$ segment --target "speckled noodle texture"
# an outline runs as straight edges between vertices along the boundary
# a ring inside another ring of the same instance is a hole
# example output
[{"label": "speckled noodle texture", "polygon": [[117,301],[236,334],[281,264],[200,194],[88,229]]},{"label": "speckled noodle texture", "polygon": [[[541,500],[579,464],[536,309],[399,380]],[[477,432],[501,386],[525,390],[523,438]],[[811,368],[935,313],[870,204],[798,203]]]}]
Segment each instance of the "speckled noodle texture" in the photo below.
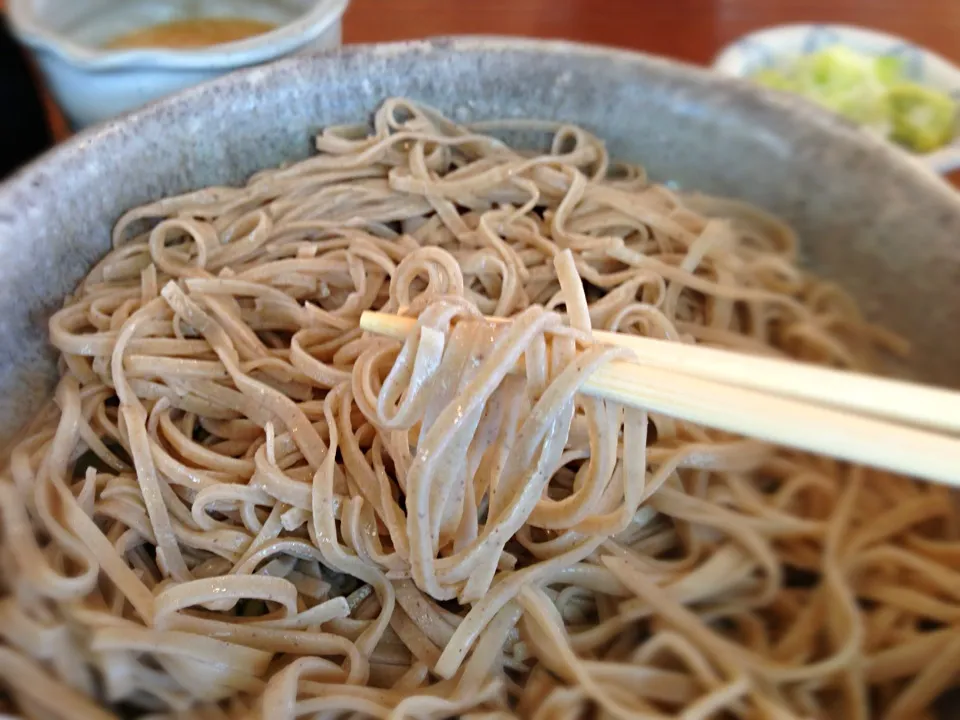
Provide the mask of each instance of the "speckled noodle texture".
[{"label": "speckled noodle texture", "polygon": [[308,155],[313,133],[326,124],[364,120],[385,96],[404,95],[434,106],[459,120],[541,116],[579,123],[607,139],[612,155],[644,164],[656,180],[676,180],[686,187],[750,200],[782,216],[800,232],[807,266],[849,288],[869,314],[915,342],[914,374],[945,385],[960,382],[960,196],[904,154],[799,101],[769,96],[738,81],[721,79],[704,71],[635,53],[565,43],[493,38],[457,38],[401,44],[351,47],[333,54],[299,58],[226,76],[74,138],[0,187],[0,443],[9,439],[48,395],[55,377],[55,359],[46,345],[47,317],[109,247],[111,226],[124,209],[156,198],[212,184],[239,183],[257,169]]}]

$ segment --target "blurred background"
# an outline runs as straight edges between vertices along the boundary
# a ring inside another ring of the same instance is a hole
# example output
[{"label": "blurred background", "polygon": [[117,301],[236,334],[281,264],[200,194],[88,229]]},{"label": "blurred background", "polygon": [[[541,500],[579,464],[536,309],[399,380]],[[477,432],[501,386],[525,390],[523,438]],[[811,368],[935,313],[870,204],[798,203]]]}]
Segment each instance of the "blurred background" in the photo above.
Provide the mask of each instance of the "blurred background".
[{"label": "blurred background", "polygon": [[[341,5],[334,15],[343,22],[339,37],[325,37],[322,48],[342,43],[365,43],[455,34],[495,34],[568,39],[645,51],[708,66],[722,48],[758,29],[792,23],[847,24],[885,32],[960,64],[960,0],[705,0],[482,0],[351,0],[344,13]],[[60,50],[48,36],[37,39],[43,30],[67,34],[70,12],[88,5],[101,7],[95,18],[101,27],[107,27],[121,10],[110,11],[111,3],[68,0],[54,20],[43,18],[43,10],[58,3],[26,0],[0,0],[5,17],[33,10],[35,27],[27,27],[16,17],[7,17],[0,69],[6,112],[0,132],[0,174],[10,169],[96,117],[97,104],[106,109],[110,102],[97,100],[96,89],[80,88],[84,81],[76,72],[57,75],[58,69],[49,67]],[[74,111],[69,122],[62,111],[65,96],[79,95],[88,107]],[[114,4],[125,12],[134,5],[148,7],[162,19],[163,3],[134,0]],[[270,0],[246,3],[251,16],[272,5]],[[25,53],[10,37],[10,31],[21,39],[33,50]],[[86,37],[96,37],[96,28],[85,27]],[[203,10],[203,0],[190,5]]]}]

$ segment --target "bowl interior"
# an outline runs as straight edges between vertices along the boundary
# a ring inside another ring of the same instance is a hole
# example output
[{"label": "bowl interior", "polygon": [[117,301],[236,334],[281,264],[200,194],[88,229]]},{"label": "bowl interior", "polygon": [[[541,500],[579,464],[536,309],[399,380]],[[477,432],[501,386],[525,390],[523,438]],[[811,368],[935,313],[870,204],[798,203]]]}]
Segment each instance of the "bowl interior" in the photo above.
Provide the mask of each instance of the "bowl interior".
[{"label": "bowl interior", "polygon": [[655,179],[676,181],[684,187],[746,199],[781,215],[800,232],[807,265],[851,290],[868,315],[912,339],[916,350],[911,370],[922,378],[948,385],[960,380],[960,343],[952,332],[960,316],[960,201],[950,188],[880,142],[807,105],[702,71],[637,54],[559,43],[473,38],[346,49],[336,54],[290,60],[219,79],[75,138],[0,188],[0,441],[8,439],[49,392],[56,368],[46,342],[46,319],[109,246],[111,225],[126,208],[163,196],[207,185],[240,182],[255,170],[309,154],[312,134],[324,125],[362,120],[385,96],[404,95],[429,104],[460,120],[542,116],[582,124],[606,139],[612,155],[644,163]]}]

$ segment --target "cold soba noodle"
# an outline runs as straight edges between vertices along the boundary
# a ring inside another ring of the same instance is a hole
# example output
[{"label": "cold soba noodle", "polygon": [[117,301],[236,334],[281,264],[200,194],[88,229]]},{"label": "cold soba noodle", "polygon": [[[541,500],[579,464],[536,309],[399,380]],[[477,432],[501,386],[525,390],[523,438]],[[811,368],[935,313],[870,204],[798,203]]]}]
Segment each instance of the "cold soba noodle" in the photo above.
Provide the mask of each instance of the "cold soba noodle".
[{"label": "cold soba noodle", "polygon": [[[116,226],[113,249],[50,322],[63,373],[53,404],[34,421],[0,481],[3,533],[0,668],[8,711],[33,719],[176,718],[686,718],[929,718],[960,664],[960,519],[948,490],[707,430],[576,394],[587,374],[623,351],[590,346],[591,327],[863,369],[897,342],[864,322],[846,295],[798,270],[792,232],[742,204],[675,193],[649,182],[640,167],[612,164],[599,140],[575,126],[512,122],[464,127],[398,99],[379,109],[372,128],[330,128],[317,138],[317,157],[255,175],[244,188],[210,188],[132,210]],[[417,316],[419,325],[404,344],[364,334],[357,323],[365,308]],[[517,152],[488,134],[521,126],[553,135],[552,149],[542,155]],[[479,316],[515,316],[514,324],[494,328]]]}]

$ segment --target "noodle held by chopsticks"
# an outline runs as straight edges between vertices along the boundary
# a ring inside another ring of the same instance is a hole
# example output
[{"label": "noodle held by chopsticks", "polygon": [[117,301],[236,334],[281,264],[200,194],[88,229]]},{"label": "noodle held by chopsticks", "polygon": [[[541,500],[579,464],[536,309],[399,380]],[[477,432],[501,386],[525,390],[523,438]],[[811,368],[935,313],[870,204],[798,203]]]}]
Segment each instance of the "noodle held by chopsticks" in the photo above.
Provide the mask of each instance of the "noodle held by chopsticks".
[{"label": "noodle held by chopsticks", "polygon": [[[797,268],[795,236],[778,221],[740,203],[678,194],[648,181],[640,167],[610,162],[602,143],[583,129],[557,123],[507,122],[464,127],[405,100],[388,100],[368,128],[336,127],[320,133],[314,158],[257,174],[242,188],[209,188],[132,209],[114,228],[114,247],[49,322],[62,370],[54,401],[36,417],[0,478],[0,706],[30,718],[485,718],[777,718],[933,718],[936,698],[953,686],[960,652],[960,516],[948,490],[702,428],[578,394],[591,371],[626,352],[590,344],[590,330],[605,329],[867,371],[900,341],[866,322],[844,293]],[[364,309],[415,317],[417,329],[402,343],[362,333],[357,324]],[[519,152],[497,136],[518,129],[541,133],[549,142],[540,152]],[[484,322],[483,315],[514,318],[506,326]]]}]

